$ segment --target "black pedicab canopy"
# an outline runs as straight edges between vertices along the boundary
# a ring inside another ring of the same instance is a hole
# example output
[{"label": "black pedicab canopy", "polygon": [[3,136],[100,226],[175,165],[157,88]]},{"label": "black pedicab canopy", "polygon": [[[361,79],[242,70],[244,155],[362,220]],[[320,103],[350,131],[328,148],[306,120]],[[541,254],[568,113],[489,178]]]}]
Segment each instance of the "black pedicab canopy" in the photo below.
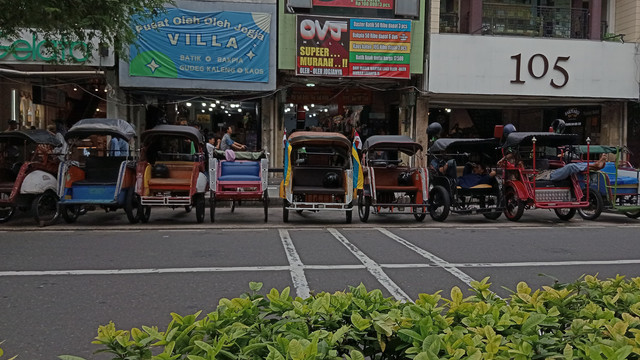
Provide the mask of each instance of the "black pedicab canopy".
[{"label": "black pedicab canopy", "polygon": [[351,147],[352,145],[350,140],[340,133],[332,132],[323,132],[301,131],[297,131],[289,136],[288,141],[293,146],[301,144],[308,144],[330,146],[335,145],[341,147]]},{"label": "black pedicab canopy", "polygon": [[0,140],[9,139],[15,139],[26,140],[38,144],[45,144],[52,145],[55,147],[61,146],[62,144],[58,138],[47,130],[37,129],[33,130],[29,129],[30,130],[16,130],[4,132],[0,133]]},{"label": "black pedicab canopy", "polygon": [[591,154],[596,154],[607,153],[616,154],[618,151],[618,147],[613,146],[597,145],[576,145],[572,147],[573,151],[578,154],[585,154],[588,152]]},{"label": "black pedicab canopy", "polygon": [[141,137],[142,142],[146,144],[150,142],[154,138],[158,137],[173,136],[179,136],[186,137],[201,144],[205,143],[204,137],[200,131],[194,127],[181,125],[158,125],[151,129],[142,132]]},{"label": "black pedicab canopy", "polygon": [[363,151],[365,153],[372,151],[400,151],[411,156],[423,149],[422,145],[416,142],[408,136],[402,135],[375,135],[370,137],[364,142]]},{"label": "black pedicab canopy", "polygon": [[430,153],[439,153],[443,152],[452,153],[482,152],[496,150],[499,146],[499,141],[495,138],[440,138],[433,143],[429,150]]},{"label": "black pedicab canopy", "polygon": [[578,138],[578,134],[560,134],[548,132],[513,132],[508,135],[502,147],[505,148],[512,148],[520,146],[532,146],[534,137],[536,140],[536,146],[555,146],[572,145],[577,144]]},{"label": "black pedicab canopy", "polygon": [[87,119],[83,119],[74,124],[65,135],[65,139],[78,138],[85,138],[92,135],[107,135],[122,138],[128,141],[136,136],[135,130],[131,124],[126,121],[121,119],[99,118],[89,118]]}]

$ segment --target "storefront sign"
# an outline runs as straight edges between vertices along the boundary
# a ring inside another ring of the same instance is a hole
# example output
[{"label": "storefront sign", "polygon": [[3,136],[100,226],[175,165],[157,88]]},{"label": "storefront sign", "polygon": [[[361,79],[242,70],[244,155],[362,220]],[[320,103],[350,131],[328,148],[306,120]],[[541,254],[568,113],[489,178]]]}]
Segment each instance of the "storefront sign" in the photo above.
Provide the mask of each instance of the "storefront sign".
[{"label": "storefront sign", "polygon": [[296,74],[308,76],[357,77],[410,78],[411,20],[355,19],[303,16],[298,14],[297,21],[298,26],[297,41],[297,59]]},{"label": "storefront sign", "polygon": [[69,41],[63,38],[57,39],[43,39],[41,35],[26,30],[19,33],[18,38],[14,40],[0,39],[0,62],[4,63],[21,64],[37,64],[76,65],[80,64],[85,65],[95,65],[112,66],[114,63],[113,55],[101,58],[98,49],[98,39],[89,43],[82,41]]},{"label": "storefront sign", "polygon": [[355,7],[365,9],[379,9],[392,10],[393,6],[394,0],[313,0],[313,6],[338,7]]},{"label": "storefront sign", "polygon": [[213,12],[198,12],[172,8],[153,19],[133,26],[138,36],[137,44],[130,46],[130,59],[129,75],[134,76],[254,82],[269,82],[269,51],[271,15],[267,13],[256,13],[227,11]]}]

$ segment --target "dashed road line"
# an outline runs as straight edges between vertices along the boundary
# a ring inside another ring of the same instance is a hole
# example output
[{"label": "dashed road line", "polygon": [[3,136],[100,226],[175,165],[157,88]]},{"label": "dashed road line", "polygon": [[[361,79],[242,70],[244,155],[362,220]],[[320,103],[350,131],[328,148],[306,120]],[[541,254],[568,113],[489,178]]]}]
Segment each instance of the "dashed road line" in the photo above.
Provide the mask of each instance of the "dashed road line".
[{"label": "dashed road line", "polygon": [[310,296],[310,289],[304,271],[303,264],[287,230],[283,229],[279,229],[279,233],[290,267],[289,267],[293,284],[296,291],[297,295],[303,298],[306,298]]},{"label": "dashed road line", "polygon": [[344,237],[340,232],[333,228],[326,229],[339,241],[366,267],[367,271],[373,275],[379,283],[387,289],[391,295],[397,299],[412,302],[412,299],[387,275],[383,270],[381,266],[365,254],[358,248]]},{"label": "dashed road line", "polygon": [[377,228],[378,231],[404,246],[417,253],[426,259],[429,260],[446,271],[450,273],[460,280],[466,284],[470,286],[472,281],[474,281],[474,279],[451,264],[435,255],[423,249],[387,230],[383,228]]}]

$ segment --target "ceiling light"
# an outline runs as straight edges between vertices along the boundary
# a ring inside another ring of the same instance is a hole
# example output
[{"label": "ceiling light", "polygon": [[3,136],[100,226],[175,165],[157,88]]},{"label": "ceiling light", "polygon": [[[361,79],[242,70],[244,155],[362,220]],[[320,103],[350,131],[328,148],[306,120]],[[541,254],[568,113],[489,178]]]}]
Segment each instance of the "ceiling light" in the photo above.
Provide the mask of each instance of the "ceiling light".
[{"label": "ceiling light", "polygon": [[238,108],[238,112],[240,112],[241,114],[242,110],[243,109]]},{"label": "ceiling light", "polygon": [[188,102],[186,104],[187,107],[191,107],[192,105],[192,103]]},{"label": "ceiling light", "polygon": [[203,102],[202,105],[202,107],[206,107],[206,103]]},{"label": "ceiling light", "polygon": [[210,112],[213,111],[213,108],[210,107],[209,110]]},{"label": "ceiling light", "polygon": [[313,83],[307,83],[306,86],[309,87],[313,87],[316,85]]}]

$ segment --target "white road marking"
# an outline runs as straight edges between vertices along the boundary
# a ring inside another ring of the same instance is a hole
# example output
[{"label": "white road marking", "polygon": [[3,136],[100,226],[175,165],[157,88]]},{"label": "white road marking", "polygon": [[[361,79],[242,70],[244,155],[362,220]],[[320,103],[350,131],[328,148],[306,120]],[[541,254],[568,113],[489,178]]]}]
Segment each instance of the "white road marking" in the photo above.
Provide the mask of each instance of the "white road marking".
[{"label": "white road marking", "polygon": [[246,267],[204,267],[188,268],[142,269],[118,269],[96,270],[59,270],[37,271],[0,271],[0,277],[23,276],[49,276],[72,275],[129,275],[152,274],[185,273],[198,273],[221,272],[279,271],[285,271],[289,270],[289,266],[250,266]]},{"label": "white road marking", "polygon": [[497,230],[500,228],[496,227],[470,227],[472,228],[466,227],[457,227],[454,229],[459,230]]},{"label": "white road marking", "polygon": [[207,230],[203,229],[164,229],[160,230],[157,231],[161,232],[204,232]]},{"label": "white road marking", "polygon": [[333,228],[326,229],[338,240],[355,256],[359,259],[366,268],[368,272],[372,274],[380,284],[384,286],[388,290],[391,295],[397,299],[412,302],[412,300],[389,276],[385,273],[380,265],[366,255],[358,248],[350,242],[339,232]]},{"label": "white road marking", "polygon": [[308,298],[310,295],[310,290],[304,271],[303,264],[287,230],[283,229],[279,229],[279,233],[290,267],[289,267],[293,284],[296,291],[297,295],[303,298]]},{"label": "white road marking", "polygon": [[237,231],[250,232],[259,232],[268,231],[268,229],[264,228],[260,228],[258,229],[223,229],[220,231],[225,232],[233,232]]},{"label": "white road marking", "polygon": [[446,271],[450,273],[463,282],[469,286],[474,279],[465,273],[461,271],[451,264],[446,261],[427,251],[400,237],[383,228],[376,229],[383,234],[394,240],[404,246],[417,253],[426,259],[429,260]]},{"label": "white road marking", "polygon": [[[533,267],[556,266],[573,266],[596,265],[621,265],[640,264],[640,259],[629,259],[627,260],[605,260],[583,261],[578,260],[572,261],[561,261],[539,262],[506,262],[502,263],[498,262],[476,263],[449,263],[450,266],[457,268],[479,268],[502,267]],[[410,268],[431,268],[440,267],[440,265],[432,264],[419,263],[417,264],[380,264],[384,268],[393,268],[397,269]]]}]

